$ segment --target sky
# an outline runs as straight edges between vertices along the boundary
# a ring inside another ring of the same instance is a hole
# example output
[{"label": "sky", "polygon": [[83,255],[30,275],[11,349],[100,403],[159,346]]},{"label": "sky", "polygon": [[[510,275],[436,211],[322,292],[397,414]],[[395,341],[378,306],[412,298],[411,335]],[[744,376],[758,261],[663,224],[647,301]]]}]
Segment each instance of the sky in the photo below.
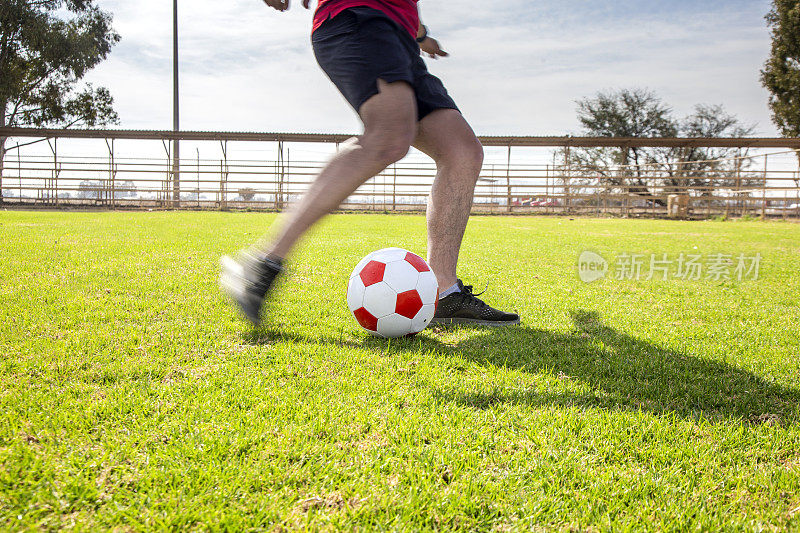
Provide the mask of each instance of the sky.
[{"label": "sky", "polygon": [[[672,106],[677,116],[688,115],[696,104],[721,104],[747,124],[756,124],[756,135],[776,136],[767,105],[768,93],[760,86],[759,71],[769,53],[770,39],[764,19],[770,0],[459,0],[455,2],[420,0],[422,19],[452,57],[428,62],[430,71],[442,79],[478,135],[554,135],[581,134],[575,115],[576,101],[606,90],[635,87],[652,89]],[[181,128],[187,130],[314,132],[354,133],[361,131],[357,117],[315,63],[310,43],[311,13],[294,0],[290,12],[278,13],[257,0],[180,0]],[[98,0],[98,5],[114,14],[114,26],[122,38],[107,61],[90,73],[86,80],[110,88],[124,129],[172,129],[172,3],[167,0]]]}]

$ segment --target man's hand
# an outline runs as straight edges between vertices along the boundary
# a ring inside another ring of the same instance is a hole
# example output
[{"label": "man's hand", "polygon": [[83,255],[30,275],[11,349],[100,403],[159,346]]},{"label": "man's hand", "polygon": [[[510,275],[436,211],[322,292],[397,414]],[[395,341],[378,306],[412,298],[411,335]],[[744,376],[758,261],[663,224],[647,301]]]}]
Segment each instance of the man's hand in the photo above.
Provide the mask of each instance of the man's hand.
[{"label": "man's hand", "polygon": [[[265,4],[279,11],[285,11],[289,9],[290,5],[290,0],[263,0]],[[302,4],[304,8],[309,9],[310,0],[302,0]]]},{"label": "man's hand", "polygon": [[430,58],[437,59],[441,56],[442,57],[447,57],[450,55],[440,48],[439,42],[435,39],[431,37],[427,37],[426,39],[419,44],[420,48],[424,53],[428,54]]}]

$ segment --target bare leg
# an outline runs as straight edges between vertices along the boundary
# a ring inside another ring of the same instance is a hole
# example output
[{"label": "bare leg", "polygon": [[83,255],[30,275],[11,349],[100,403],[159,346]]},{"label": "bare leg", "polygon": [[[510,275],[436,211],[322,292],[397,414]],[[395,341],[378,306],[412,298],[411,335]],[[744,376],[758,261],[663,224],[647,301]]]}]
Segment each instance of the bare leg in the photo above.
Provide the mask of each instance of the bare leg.
[{"label": "bare leg", "polygon": [[460,249],[472,205],[475,186],[483,163],[483,148],[469,125],[459,112],[451,109],[436,110],[422,120],[414,146],[428,155],[437,163],[437,173],[428,202],[427,217],[428,241],[428,262],[435,273],[442,290],[451,287],[457,280],[456,269]]},{"label": "bare leg", "polygon": [[412,88],[404,82],[388,83],[378,79],[379,93],[364,103],[359,111],[364,127],[364,134],[347,142],[321,172],[302,199],[279,222],[277,235],[274,241],[263,246],[263,251],[273,258],[285,258],[296,243],[311,226],[335,209],[363,183],[406,155],[416,135],[417,123],[416,101]]}]

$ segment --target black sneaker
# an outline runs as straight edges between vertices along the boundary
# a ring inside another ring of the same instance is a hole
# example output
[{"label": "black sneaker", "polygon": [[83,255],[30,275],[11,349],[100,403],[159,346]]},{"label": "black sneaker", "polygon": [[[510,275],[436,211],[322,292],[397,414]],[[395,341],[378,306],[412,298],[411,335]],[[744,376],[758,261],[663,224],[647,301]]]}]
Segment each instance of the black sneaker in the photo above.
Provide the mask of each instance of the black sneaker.
[{"label": "black sneaker", "polygon": [[243,251],[235,259],[225,255],[221,260],[220,287],[233,301],[245,317],[252,323],[257,326],[261,323],[260,313],[266,295],[283,268],[280,263],[253,255],[249,252]]},{"label": "black sneaker", "polygon": [[491,307],[477,297],[472,291],[472,286],[464,286],[462,280],[456,280],[461,291],[449,295],[439,300],[437,309],[430,324],[466,324],[486,326],[504,326],[521,324],[519,314],[503,312]]}]

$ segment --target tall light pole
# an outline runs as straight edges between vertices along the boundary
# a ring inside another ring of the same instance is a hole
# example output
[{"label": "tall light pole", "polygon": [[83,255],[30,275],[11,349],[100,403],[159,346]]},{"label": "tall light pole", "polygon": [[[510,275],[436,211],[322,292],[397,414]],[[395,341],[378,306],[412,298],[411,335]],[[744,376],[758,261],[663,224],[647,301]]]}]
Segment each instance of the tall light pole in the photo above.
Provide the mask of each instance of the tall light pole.
[{"label": "tall light pole", "polygon": [[[178,0],[173,0],[173,131],[177,133],[180,129],[179,108],[179,64],[178,41]],[[180,142],[176,136],[172,143],[173,160],[172,164],[173,182],[173,203],[174,207],[178,207],[180,202]]]}]

